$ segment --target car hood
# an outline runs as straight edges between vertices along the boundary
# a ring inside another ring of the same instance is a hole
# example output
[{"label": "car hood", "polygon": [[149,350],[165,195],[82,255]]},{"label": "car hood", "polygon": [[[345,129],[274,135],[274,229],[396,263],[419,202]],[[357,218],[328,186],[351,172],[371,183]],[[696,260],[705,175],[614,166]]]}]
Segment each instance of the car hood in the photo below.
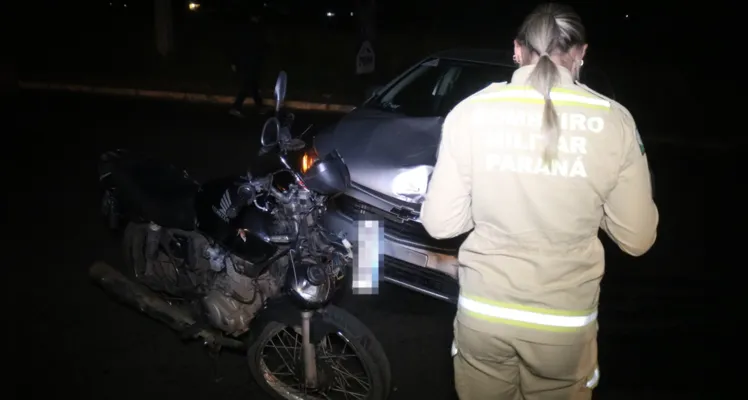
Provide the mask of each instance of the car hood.
[{"label": "car hood", "polygon": [[356,186],[372,190],[386,196],[393,203],[419,210],[420,205],[404,201],[392,192],[392,181],[398,174],[411,168],[423,165],[435,166],[442,125],[444,117],[409,117],[390,112],[368,109],[356,109],[348,114],[340,121],[317,135],[315,139],[315,147],[320,154],[325,154],[335,149],[341,154],[349,168],[352,180]]}]

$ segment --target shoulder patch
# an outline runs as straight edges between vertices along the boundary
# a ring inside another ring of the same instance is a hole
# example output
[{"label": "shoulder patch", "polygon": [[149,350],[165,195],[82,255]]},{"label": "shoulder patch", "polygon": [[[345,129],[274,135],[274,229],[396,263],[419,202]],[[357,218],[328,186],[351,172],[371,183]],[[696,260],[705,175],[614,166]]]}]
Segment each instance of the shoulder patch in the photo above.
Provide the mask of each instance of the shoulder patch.
[{"label": "shoulder patch", "polygon": [[638,128],[635,128],[635,133],[636,139],[638,143],[642,156],[643,155],[645,154],[645,148],[642,139],[638,130]]}]

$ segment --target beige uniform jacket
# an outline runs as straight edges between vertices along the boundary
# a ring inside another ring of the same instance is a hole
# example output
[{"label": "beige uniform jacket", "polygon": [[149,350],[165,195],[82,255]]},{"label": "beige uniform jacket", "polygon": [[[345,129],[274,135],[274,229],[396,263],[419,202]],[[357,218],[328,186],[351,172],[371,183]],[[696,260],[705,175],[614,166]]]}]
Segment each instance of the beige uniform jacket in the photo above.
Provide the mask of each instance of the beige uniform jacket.
[{"label": "beige uniform jacket", "polygon": [[518,68],[510,83],[493,84],[458,104],[445,120],[438,157],[420,215],[424,226],[434,238],[449,238],[473,230],[459,251],[461,292],[459,301],[458,321],[483,331],[496,322],[552,331],[572,331],[595,325],[600,282],[604,272],[604,251],[597,234],[600,227],[626,252],[635,256],[645,253],[654,244],[659,215],[653,200],[647,159],[632,116],[623,106],[574,81],[568,70],[560,67],[561,81],[550,94],[562,125],[557,159],[549,165],[542,160],[543,140],[539,132],[544,98],[525,83],[534,65]]}]

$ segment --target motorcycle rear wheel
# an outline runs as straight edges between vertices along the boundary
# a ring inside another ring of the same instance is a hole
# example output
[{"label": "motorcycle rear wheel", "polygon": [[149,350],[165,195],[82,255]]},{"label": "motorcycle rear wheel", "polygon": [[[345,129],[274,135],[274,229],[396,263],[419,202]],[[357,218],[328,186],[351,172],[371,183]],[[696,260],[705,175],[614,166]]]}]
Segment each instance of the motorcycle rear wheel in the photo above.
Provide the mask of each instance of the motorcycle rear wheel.
[{"label": "motorcycle rear wheel", "polygon": [[[325,324],[335,327],[336,334],[332,334],[317,343],[317,368],[319,376],[326,376],[326,387],[317,392],[305,390],[299,382],[303,382],[302,373],[300,328],[287,326],[281,323],[273,321],[267,323],[259,329],[257,334],[252,334],[248,346],[248,361],[252,376],[262,389],[277,399],[309,400],[342,398],[351,398],[371,400],[383,400],[388,397],[391,386],[391,373],[389,361],[381,345],[367,327],[352,315],[340,308],[332,305],[317,312]],[[346,348],[350,348],[360,362],[365,378],[353,377],[342,364],[343,360],[351,361],[343,354]],[[267,363],[271,356],[283,357],[284,352],[290,362],[284,361],[285,367],[290,371],[282,373]],[[293,351],[287,345],[279,349],[273,347],[281,341],[283,336],[292,336],[297,334]],[[346,397],[345,386],[360,387],[365,392],[356,391],[359,395]],[[341,354],[333,354],[334,342],[343,342]],[[353,384],[348,379],[344,386],[341,381],[341,377],[353,378]]]}]

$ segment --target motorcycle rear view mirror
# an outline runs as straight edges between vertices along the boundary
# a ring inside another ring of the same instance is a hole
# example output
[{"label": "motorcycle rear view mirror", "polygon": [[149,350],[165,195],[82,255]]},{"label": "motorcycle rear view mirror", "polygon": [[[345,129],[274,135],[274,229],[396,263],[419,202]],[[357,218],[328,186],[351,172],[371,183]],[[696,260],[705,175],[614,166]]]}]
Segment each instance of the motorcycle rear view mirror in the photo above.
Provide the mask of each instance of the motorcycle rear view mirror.
[{"label": "motorcycle rear view mirror", "polygon": [[276,81],[274,92],[275,100],[276,103],[275,108],[276,113],[279,111],[282,104],[285,99],[286,95],[287,87],[287,75],[285,71],[280,71]]},{"label": "motorcycle rear view mirror", "polygon": [[261,144],[263,147],[272,146],[276,145],[279,140],[280,127],[280,123],[278,119],[274,117],[270,117],[265,123],[262,130],[261,138]]}]

